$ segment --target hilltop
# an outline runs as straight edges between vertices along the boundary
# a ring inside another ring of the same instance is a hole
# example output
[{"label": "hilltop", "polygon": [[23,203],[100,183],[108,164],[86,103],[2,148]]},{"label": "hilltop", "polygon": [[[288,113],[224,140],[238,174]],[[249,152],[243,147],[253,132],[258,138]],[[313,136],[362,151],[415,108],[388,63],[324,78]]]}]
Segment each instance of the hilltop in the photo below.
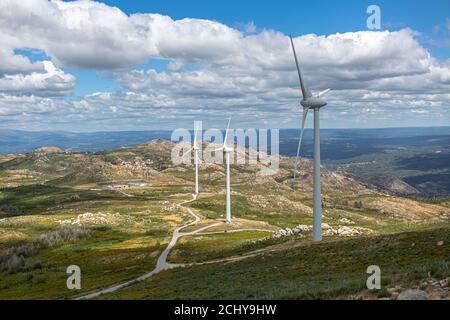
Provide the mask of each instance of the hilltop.
[{"label": "hilltop", "polygon": [[44,146],[46,147],[41,147],[35,150],[35,152],[42,153],[60,153],[64,152],[63,150],[57,147],[53,146]]},{"label": "hilltop", "polygon": [[383,191],[387,191],[392,193],[396,195],[402,195],[406,196],[419,195],[420,191],[410,185],[402,180],[398,178],[390,176],[377,176],[366,180],[367,182],[379,188]]},{"label": "hilltop", "polygon": [[[417,190],[419,194],[405,193],[399,193],[403,196],[418,197],[432,199],[448,199],[450,194],[450,134],[449,127],[437,127],[419,128],[352,129],[322,129],[321,140],[322,163],[328,168],[345,172],[353,175],[359,179],[375,183],[386,177],[396,178],[398,183],[405,183]],[[68,150],[84,152],[99,152],[133,146],[157,139],[171,140],[171,131],[129,131],[107,132],[74,133],[68,132],[36,132],[1,130],[0,153],[22,153],[31,152],[42,146],[55,146],[64,150]],[[281,155],[292,156],[296,154],[296,148],[299,134],[298,129],[280,129],[279,151]],[[302,153],[306,158],[311,158],[313,146],[312,131],[307,129],[305,133],[304,146]],[[394,186],[393,194],[398,188]],[[380,186],[384,189],[389,186]]]}]

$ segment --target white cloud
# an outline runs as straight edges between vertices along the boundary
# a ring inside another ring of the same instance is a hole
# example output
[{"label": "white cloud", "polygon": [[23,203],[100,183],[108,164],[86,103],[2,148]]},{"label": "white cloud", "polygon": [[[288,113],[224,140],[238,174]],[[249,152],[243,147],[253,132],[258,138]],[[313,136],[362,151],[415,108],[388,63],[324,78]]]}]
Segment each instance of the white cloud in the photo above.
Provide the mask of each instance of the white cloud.
[{"label": "white cloud", "polygon": [[[177,20],[158,14],[137,14],[127,15],[117,8],[92,1],[77,1],[69,2],[36,0],[20,1],[5,0],[0,2],[0,92],[9,93],[2,100],[13,99],[11,95],[68,95],[74,87],[75,78],[62,68],[74,68],[103,70],[120,84],[119,91],[114,93],[97,93],[68,102],[60,99],[51,100],[66,110],[64,117],[81,121],[119,121],[118,119],[150,117],[154,119],[191,118],[199,115],[221,117],[224,111],[245,117],[266,117],[279,120],[297,110],[299,94],[297,78],[288,36],[272,30],[257,31],[253,23],[248,24],[243,32],[215,21],[188,18]],[[436,59],[418,42],[416,33],[408,28],[396,32],[383,31],[379,32],[367,31],[320,35],[310,34],[299,36],[294,39],[307,81],[314,91],[330,87],[334,91],[327,96],[330,102],[330,113],[336,110],[336,116],[354,114],[354,110],[380,118],[393,110],[416,110],[416,114],[426,114],[417,111],[428,107],[441,110],[449,106],[450,78],[450,60],[442,61]],[[39,48],[53,61],[33,62],[25,57],[13,53],[15,48]],[[132,70],[134,66],[145,63],[150,59],[168,59],[167,71],[145,70]],[[60,115],[58,108],[44,109],[55,115]],[[1,114],[8,114],[8,105],[4,102]],[[298,119],[294,119],[287,126],[298,125]],[[189,68],[193,63],[196,69]]]},{"label": "white cloud", "polygon": [[[415,40],[413,31],[407,29],[396,32],[357,32],[325,36],[307,35],[296,38],[295,43],[301,59],[308,83],[314,88],[353,89],[363,88],[381,90],[391,90],[394,83],[397,91],[403,86],[404,90],[435,88],[446,83],[450,68],[447,63],[438,62]],[[153,70],[144,71],[133,71],[115,74],[118,81],[128,90],[146,91],[167,90],[171,87],[175,90],[191,94],[197,88],[200,94],[203,87],[205,94],[212,91],[228,95],[234,91],[238,95],[241,91],[260,92],[297,86],[297,80],[288,38],[282,34],[271,31],[264,31],[256,35],[239,38],[234,47],[234,54],[221,58],[211,55],[206,60],[206,53],[201,57],[192,50],[189,57],[202,67],[201,70],[182,72],[178,74],[157,73]],[[172,55],[165,55],[166,58],[177,59]],[[167,69],[175,71],[171,63]],[[233,46],[229,45],[228,50],[232,50]],[[412,82],[408,86],[403,82]]]},{"label": "white cloud", "polygon": [[58,110],[56,101],[52,99],[39,97],[35,96],[17,96],[4,94],[0,94],[0,116],[6,116],[11,117],[16,116],[20,117],[26,114],[48,114],[52,112],[56,112]]},{"label": "white cloud", "polygon": [[172,72],[177,72],[181,70],[184,66],[184,64],[180,61],[173,61],[169,63],[168,62],[167,69]]},{"label": "white cloud", "polygon": [[0,92],[7,92],[19,94],[33,94],[51,96],[71,94],[75,81],[75,77],[72,75],[64,73],[63,71],[55,67],[52,62],[48,61],[41,62],[44,66],[44,72],[41,73],[37,72],[33,72],[29,74],[20,74],[6,75],[0,78]]},{"label": "white cloud", "polygon": [[4,76],[6,74],[28,74],[32,72],[45,72],[44,66],[42,62],[38,62],[32,63],[27,57],[20,55],[16,54],[9,48],[2,44],[0,39],[0,76]]},{"label": "white cloud", "polygon": [[[5,0],[0,5],[0,26],[7,37],[19,47],[30,47],[43,49],[54,61],[57,66],[78,68],[109,69],[128,67],[146,62],[150,57],[171,59],[180,62],[190,62],[217,68],[221,67],[236,71],[262,74],[267,71],[281,71],[292,70],[292,56],[287,36],[275,31],[265,30],[255,35],[246,35],[237,30],[215,21],[188,18],[177,20],[158,14],[135,14],[128,16],[117,8],[91,1],[75,1],[71,2],[34,0],[20,2]],[[312,34],[296,37],[295,42],[306,71],[311,70],[340,81],[356,81],[427,72],[430,65],[430,55],[415,39],[413,30],[405,29],[397,32],[374,32],[368,31],[319,36]]]},{"label": "white cloud", "polygon": [[17,47],[27,47],[43,49],[54,61],[59,66],[78,68],[104,69],[126,67],[146,60],[151,50],[150,43],[147,38],[147,31],[138,25],[135,25],[131,19],[119,9],[96,2],[86,1],[65,2],[59,1],[46,1],[42,0],[16,1],[5,0],[0,3],[0,27],[4,35],[13,38]]},{"label": "white cloud", "polygon": [[[450,91],[450,60],[438,62],[414,39],[414,32],[406,29],[396,32],[358,32],[325,36],[307,35],[296,38],[295,43],[301,58],[306,80],[315,89],[333,88],[333,92],[329,95],[330,105],[334,102],[343,107],[352,104],[353,108],[366,104],[369,96],[374,100],[378,97],[390,97],[392,100],[382,99],[376,107],[390,110],[392,106],[402,105],[405,109],[414,107],[414,101],[420,100],[422,95],[437,94]],[[236,61],[223,65],[214,61],[209,63],[203,62],[201,70],[189,71],[179,71],[175,73],[136,70],[116,73],[115,77],[119,84],[126,90],[155,96],[162,95],[181,107],[205,106],[211,109],[239,107],[248,109],[250,115],[255,107],[279,110],[286,105],[297,105],[299,96],[298,81],[288,39],[284,35],[270,31],[265,31],[257,35],[242,39],[247,48],[246,55],[239,57],[239,49],[234,56]],[[442,103],[448,103],[448,97],[443,97]]]}]

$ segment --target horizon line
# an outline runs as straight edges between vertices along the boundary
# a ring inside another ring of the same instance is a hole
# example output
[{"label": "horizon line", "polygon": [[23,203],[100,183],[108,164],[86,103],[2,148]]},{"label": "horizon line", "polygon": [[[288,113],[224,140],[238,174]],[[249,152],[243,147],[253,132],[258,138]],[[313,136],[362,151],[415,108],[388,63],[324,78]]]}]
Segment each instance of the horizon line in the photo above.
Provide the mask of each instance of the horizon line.
[{"label": "horizon line", "polygon": [[[146,129],[138,130],[111,130],[89,131],[77,131],[55,130],[26,130],[20,129],[0,128],[0,131],[22,132],[35,133],[61,133],[78,134],[101,133],[110,133],[133,132],[154,132],[156,131],[169,132],[173,131],[177,129],[185,129],[191,131],[195,129],[180,128],[172,129],[154,129],[144,130]],[[446,126],[412,126],[390,127],[368,127],[338,128],[321,128],[321,130],[372,130],[395,129],[422,129],[445,128],[450,128],[450,124]],[[231,129],[257,129],[255,130],[264,129],[271,130],[275,129],[282,130],[300,130],[300,128],[261,128],[249,127],[247,128],[237,127]],[[212,127],[207,129],[203,129],[203,131],[210,129],[214,129],[225,130],[225,128],[216,128]],[[314,129],[309,127],[304,130],[312,130]]]}]

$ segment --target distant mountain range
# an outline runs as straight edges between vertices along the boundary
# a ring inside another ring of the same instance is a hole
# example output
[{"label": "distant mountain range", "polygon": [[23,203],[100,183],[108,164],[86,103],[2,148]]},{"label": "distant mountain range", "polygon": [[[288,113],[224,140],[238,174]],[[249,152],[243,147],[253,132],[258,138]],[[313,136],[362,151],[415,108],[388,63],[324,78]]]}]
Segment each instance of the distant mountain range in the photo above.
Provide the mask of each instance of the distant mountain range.
[{"label": "distant mountain range", "polygon": [[[154,139],[170,140],[172,131],[153,130],[147,131],[114,131],[77,133],[61,131],[28,131],[0,129],[0,154],[28,152],[41,147],[52,146],[75,151],[93,151],[112,150],[117,148],[138,145]],[[424,143],[428,145],[433,138],[432,144],[437,145],[444,143],[450,143],[450,127],[416,127],[412,128],[351,129],[321,129],[322,149],[322,158],[331,160],[335,159],[352,157],[358,154],[365,154],[369,151],[376,151],[382,146],[402,145],[403,147],[424,145]],[[289,156],[295,154],[299,133],[299,129],[280,129],[280,154]],[[312,130],[306,129],[305,138],[305,155],[309,156],[312,151]]]},{"label": "distant mountain range", "polygon": [[[450,194],[450,127],[417,127],[412,128],[354,129],[323,129],[321,133],[321,147],[323,164],[331,169],[344,171],[376,185],[380,185],[384,188],[394,186],[394,190],[409,190],[411,194],[416,194],[413,190],[428,196],[442,195],[446,197]],[[29,152],[45,146],[52,146],[71,151],[96,151],[113,150],[123,147],[136,146],[155,139],[170,140],[172,131],[127,131],[82,133],[60,132],[33,132],[13,130],[0,130],[0,153],[4,154]],[[296,152],[299,129],[281,129],[280,134],[280,154],[286,156],[294,156]],[[301,155],[311,159],[313,145],[312,130],[306,130],[305,141]],[[383,177],[397,178],[406,184],[390,179],[384,179]]]}]

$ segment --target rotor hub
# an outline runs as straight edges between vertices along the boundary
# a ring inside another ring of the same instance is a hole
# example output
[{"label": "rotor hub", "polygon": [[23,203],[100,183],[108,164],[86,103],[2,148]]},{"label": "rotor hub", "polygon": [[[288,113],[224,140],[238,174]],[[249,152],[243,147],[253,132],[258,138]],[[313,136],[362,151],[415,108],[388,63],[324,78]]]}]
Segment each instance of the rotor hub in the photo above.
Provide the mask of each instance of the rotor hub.
[{"label": "rotor hub", "polygon": [[305,108],[319,108],[323,107],[327,105],[327,102],[319,98],[312,97],[310,98],[304,99],[301,101],[301,105]]}]

